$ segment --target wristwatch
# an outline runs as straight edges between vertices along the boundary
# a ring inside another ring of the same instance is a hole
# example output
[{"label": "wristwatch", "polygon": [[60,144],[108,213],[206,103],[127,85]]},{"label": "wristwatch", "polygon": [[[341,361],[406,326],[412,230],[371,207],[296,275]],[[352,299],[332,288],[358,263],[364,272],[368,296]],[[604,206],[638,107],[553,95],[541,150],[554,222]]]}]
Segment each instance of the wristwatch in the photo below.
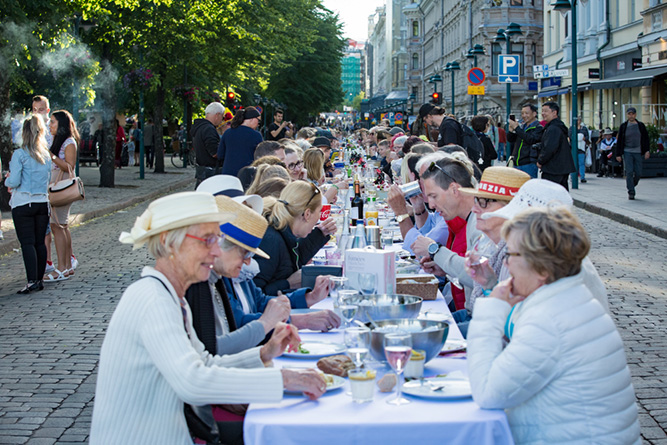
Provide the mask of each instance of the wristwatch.
[{"label": "wristwatch", "polygon": [[428,245],[428,251],[431,261],[433,261],[435,256],[442,246],[440,243],[434,242]]},{"label": "wristwatch", "polygon": [[402,214],[396,217],[396,219],[399,224],[410,217],[410,215],[406,213],[407,214]]}]

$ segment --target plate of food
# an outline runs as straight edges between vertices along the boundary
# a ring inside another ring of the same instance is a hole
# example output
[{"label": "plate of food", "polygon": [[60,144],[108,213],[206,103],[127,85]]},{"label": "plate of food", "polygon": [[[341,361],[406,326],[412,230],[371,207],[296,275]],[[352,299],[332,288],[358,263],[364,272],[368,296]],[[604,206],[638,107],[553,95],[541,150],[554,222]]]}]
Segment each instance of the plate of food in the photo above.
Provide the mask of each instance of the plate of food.
[{"label": "plate of food", "polygon": [[448,339],[442,348],[441,353],[446,353],[461,352],[466,350],[467,346],[467,341],[463,339]]},{"label": "plate of food", "polygon": [[433,399],[443,399],[441,400],[467,398],[472,396],[472,394],[469,380],[465,378],[443,378],[437,377],[420,380],[415,380],[405,383],[402,387],[403,393],[418,397]]},{"label": "plate of food", "polygon": [[[325,380],[326,384],[326,393],[343,387],[345,383],[345,379],[341,377],[334,375],[324,373],[320,372]],[[287,394],[302,394],[302,391],[297,391],[285,390],[284,392]]]},{"label": "plate of food", "polygon": [[327,342],[307,341],[300,343],[297,351],[285,351],[282,356],[283,357],[312,359],[330,356],[342,353],[346,351],[345,345]]}]

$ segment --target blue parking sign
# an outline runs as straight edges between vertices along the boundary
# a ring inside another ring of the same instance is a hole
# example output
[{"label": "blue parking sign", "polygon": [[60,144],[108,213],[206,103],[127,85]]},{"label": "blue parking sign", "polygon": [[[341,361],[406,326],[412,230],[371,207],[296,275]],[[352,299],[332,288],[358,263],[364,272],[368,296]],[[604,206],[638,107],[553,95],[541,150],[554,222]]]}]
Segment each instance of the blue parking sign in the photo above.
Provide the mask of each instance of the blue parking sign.
[{"label": "blue parking sign", "polygon": [[499,59],[498,78],[499,82],[504,83],[520,83],[520,55],[499,55]]}]

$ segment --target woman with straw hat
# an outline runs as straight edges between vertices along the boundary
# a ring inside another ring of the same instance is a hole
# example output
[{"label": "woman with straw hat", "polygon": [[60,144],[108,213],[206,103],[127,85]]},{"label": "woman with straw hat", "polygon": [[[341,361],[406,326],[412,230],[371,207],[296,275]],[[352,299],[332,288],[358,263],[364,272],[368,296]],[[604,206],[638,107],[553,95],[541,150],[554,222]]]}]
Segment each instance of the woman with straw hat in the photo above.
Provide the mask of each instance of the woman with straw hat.
[{"label": "woman with straw hat", "polygon": [[200,406],[215,403],[275,402],[280,400],[285,387],[303,391],[313,398],[319,397],[326,388],[324,380],[315,372],[282,370],[267,368],[272,359],[300,340],[294,329],[284,324],[266,345],[229,356],[211,355],[205,351],[193,328],[190,309],[183,296],[190,284],[207,279],[216,257],[220,255],[220,225],[233,220],[232,215],[219,212],[213,195],[201,192],[185,192],[163,197],[153,202],[136,221],[130,233],[122,232],[120,241],[138,248],[146,244],[155,261],[155,267],[145,267],[141,278],[124,292],[112,317],[101,350],[90,439],[90,444],[125,443],[154,443],[177,444],[192,443],[184,412],[184,403]]},{"label": "woman with straw hat", "polygon": [[[483,214],[497,210],[507,205],[518,191],[522,184],[529,180],[530,176],[522,171],[507,167],[488,167],[484,171],[477,188],[459,188],[460,192],[465,195],[474,196],[472,211],[476,216],[476,228],[484,234],[474,241],[473,247],[466,253],[466,270],[475,280],[476,270],[483,268],[493,270],[497,276],[501,276],[502,256],[505,250],[505,243],[501,237],[501,228],[505,220],[501,218],[482,219]],[[468,324],[471,318],[475,300],[481,296],[486,295],[484,286],[477,282],[465,303],[465,309],[460,310],[453,313],[454,318],[464,337],[466,337]]]}]

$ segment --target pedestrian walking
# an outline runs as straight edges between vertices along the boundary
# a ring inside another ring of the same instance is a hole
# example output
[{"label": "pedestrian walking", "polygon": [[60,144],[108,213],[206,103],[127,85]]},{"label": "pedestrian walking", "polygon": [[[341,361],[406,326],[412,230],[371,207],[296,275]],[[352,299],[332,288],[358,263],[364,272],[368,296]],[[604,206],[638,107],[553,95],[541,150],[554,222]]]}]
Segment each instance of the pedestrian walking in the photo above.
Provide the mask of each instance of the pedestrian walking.
[{"label": "pedestrian walking", "polygon": [[580,115],[577,120],[577,131],[578,135],[582,135],[578,139],[578,159],[579,177],[582,183],[586,183],[587,181],[585,177],[586,165],[586,154],[589,149],[590,145],[590,135],[589,131],[587,127],[582,121],[582,117]]},{"label": "pedestrian walking", "polygon": [[650,155],[650,146],[648,133],[645,125],[636,119],[636,109],[630,106],[627,111],[627,120],[620,126],[617,139],[616,159],[619,162],[623,161],[625,169],[627,190],[628,190],[628,199],[634,200],[636,193],[635,189],[641,177],[643,164],[643,159],[648,159]]},{"label": "pedestrian walking", "polygon": [[537,167],[542,170],[542,178],[560,184],[564,187],[569,190],[568,183],[568,174],[576,171],[568,140],[568,129],[559,117],[560,106],[554,102],[547,102],[542,107],[542,115],[546,123],[542,139],[542,146],[539,153],[537,163]]},{"label": "pedestrian walking", "polygon": [[47,254],[45,242],[46,231],[49,221],[48,198],[47,190],[52,168],[51,154],[48,150],[45,136],[46,128],[40,115],[34,115],[24,121],[22,133],[22,147],[14,151],[10,163],[10,170],[6,175],[5,184],[11,193],[10,205],[17,237],[20,242],[27,280],[26,286],[17,293],[26,294],[43,289],[43,278],[45,271]]}]

